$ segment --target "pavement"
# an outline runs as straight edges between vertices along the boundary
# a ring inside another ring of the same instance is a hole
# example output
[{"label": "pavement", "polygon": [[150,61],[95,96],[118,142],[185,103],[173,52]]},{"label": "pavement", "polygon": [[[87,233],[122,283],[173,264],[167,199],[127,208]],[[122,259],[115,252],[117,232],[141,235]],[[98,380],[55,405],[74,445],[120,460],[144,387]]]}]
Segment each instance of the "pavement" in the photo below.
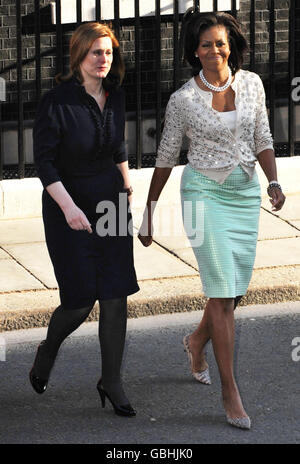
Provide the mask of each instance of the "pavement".
[{"label": "pavement", "polygon": [[[128,297],[128,306],[129,318],[168,313],[193,311],[204,307],[206,299],[203,293],[196,262],[191,246],[184,233],[180,216],[179,197],[169,193],[167,189],[155,214],[156,219],[154,242],[149,248],[143,247],[136,236],[141,220],[144,202],[148,189],[145,179],[140,176],[140,183],[143,188],[143,198],[138,194],[132,206],[135,233],[134,244],[135,266],[141,291]],[[2,218],[0,222],[0,332],[47,326],[51,313],[60,304],[57,284],[45,243],[42,219],[39,213],[36,217]],[[257,251],[253,274],[247,293],[240,305],[266,304],[284,301],[300,301],[300,191],[294,190],[286,193],[287,198],[283,210],[272,213],[269,200],[264,193],[262,200]],[[98,302],[87,320],[92,321],[98,319]],[[177,192],[181,172],[180,168],[174,175]],[[139,176],[145,175],[140,169]],[[147,184],[151,177],[148,172]]]}]

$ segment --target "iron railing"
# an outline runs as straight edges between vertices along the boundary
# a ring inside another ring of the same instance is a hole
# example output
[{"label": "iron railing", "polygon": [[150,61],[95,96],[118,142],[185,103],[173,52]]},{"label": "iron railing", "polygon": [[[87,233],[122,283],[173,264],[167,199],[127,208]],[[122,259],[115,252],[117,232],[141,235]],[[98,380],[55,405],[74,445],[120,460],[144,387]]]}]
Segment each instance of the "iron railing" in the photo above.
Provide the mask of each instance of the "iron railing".
[{"label": "iron railing", "polygon": [[[0,179],[13,177],[20,178],[35,175],[34,166],[25,164],[24,147],[24,128],[32,126],[32,120],[24,119],[24,81],[22,73],[23,68],[30,59],[22,56],[23,19],[21,11],[22,1],[16,0],[16,38],[17,58],[15,64],[3,68],[0,72],[0,76],[9,69],[16,69],[17,73],[17,108],[15,120],[7,121],[4,116],[0,121]],[[166,19],[161,13],[161,0],[155,0],[155,71],[156,75],[155,84],[156,99],[153,104],[154,119],[157,127],[152,132],[157,147],[160,142],[162,118],[164,111],[162,105],[161,82],[161,22],[168,20],[173,23],[173,83],[172,92],[180,86],[180,73],[182,66],[182,44],[180,44],[180,26],[182,15],[179,11],[179,0],[173,0],[173,14]],[[134,119],[136,128],[135,147],[135,155],[130,157],[130,167],[142,168],[145,164],[144,160],[150,155],[143,152],[142,135],[143,108],[142,101],[143,93],[141,73],[141,35],[143,19],[140,15],[140,0],[134,0],[134,11],[135,15],[131,22],[134,27],[135,46],[134,83],[135,104]],[[64,51],[63,42],[64,26],[61,19],[61,0],[56,0],[56,23],[53,27],[56,40],[55,46],[46,52],[41,53],[41,34],[42,36],[40,0],[34,0],[34,35],[35,53],[33,59],[35,66],[35,106],[41,97],[42,63],[42,58],[48,55],[55,54],[56,73],[64,71]],[[276,91],[275,55],[276,51],[275,32],[275,0],[269,0],[269,58],[268,77],[264,76],[267,95],[271,132],[274,133],[275,121],[275,107],[278,99]],[[300,153],[300,143],[295,140],[295,103],[291,96],[291,90],[288,86],[285,99],[288,109],[288,140],[275,145],[276,156],[292,156]],[[296,38],[295,34],[296,22],[296,9],[299,18],[299,9],[297,9],[295,0],[290,0],[289,13],[288,71],[288,80],[289,86],[295,76]],[[16,130],[18,141],[18,162],[17,166],[4,165],[3,140],[3,132],[9,128]],[[250,49],[249,70],[257,72],[256,47],[256,6],[254,0],[249,0],[250,20]],[[112,22],[116,34],[119,38],[121,29],[126,22],[120,15],[120,0],[114,0],[114,18]],[[82,0],[76,0],[77,21],[73,28],[82,23]],[[100,22],[101,14],[101,1],[95,0],[95,19]],[[237,17],[236,0],[232,0],[230,13]],[[4,109],[7,102],[0,102],[0,119]],[[217,11],[218,1],[213,0],[213,9]],[[199,6],[199,0],[194,0],[194,7]],[[154,163],[155,152],[150,157]]]}]

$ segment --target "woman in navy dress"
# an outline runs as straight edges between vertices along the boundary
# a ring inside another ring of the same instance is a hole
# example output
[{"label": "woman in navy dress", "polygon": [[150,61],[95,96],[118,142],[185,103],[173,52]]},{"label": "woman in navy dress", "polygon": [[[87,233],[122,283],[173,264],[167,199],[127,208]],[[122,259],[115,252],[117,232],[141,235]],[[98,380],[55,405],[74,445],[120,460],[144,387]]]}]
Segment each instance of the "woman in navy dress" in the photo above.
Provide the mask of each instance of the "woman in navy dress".
[{"label": "woman in navy dress", "polygon": [[87,318],[97,299],[100,305],[99,332],[102,362],[102,375],[97,385],[103,408],[107,396],[117,414],[129,416],[136,415],[122,388],[120,372],[126,333],[127,311],[127,295],[139,291],[133,260],[133,237],[131,226],[130,202],[132,193],[129,178],[128,160],[124,145],[125,104],[124,93],[120,87],[124,74],[124,67],[117,40],[109,27],[98,23],[87,23],[80,26],[72,36],[70,44],[70,73],[66,76],[57,75],[56,80],[59,85],[44,94],[39,105],[33,130],[34,156],[37,171],[44,188],[42,198],[44,227],[47,246],[59,288],[61,303],[51,316],[46,339],[39,345],[34,363],[30,373],[30,381],[36,392],[42,393],[46,390],[49,377],[61,342]]}]

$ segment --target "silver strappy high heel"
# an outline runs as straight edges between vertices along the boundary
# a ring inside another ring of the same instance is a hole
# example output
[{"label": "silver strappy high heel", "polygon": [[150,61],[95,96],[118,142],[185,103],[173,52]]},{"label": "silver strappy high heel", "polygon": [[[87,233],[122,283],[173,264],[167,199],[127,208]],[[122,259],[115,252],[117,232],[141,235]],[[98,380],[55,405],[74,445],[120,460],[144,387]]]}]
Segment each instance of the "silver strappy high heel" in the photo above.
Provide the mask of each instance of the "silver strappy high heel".
[{"label": "silver strappy high heel", "polygon": [[210,373],[209,372],[209,368],[207,368],[203,371],[199,372],[193,372],[192,368],[193,364],[193,359],[191,351],[190,352],[188,341],[189,335],[186,335],[183,339],[184,350],[185,350],[188,356],[191,372],[193,377],[199,382],[206,385],[210,385],[211,383]]}]

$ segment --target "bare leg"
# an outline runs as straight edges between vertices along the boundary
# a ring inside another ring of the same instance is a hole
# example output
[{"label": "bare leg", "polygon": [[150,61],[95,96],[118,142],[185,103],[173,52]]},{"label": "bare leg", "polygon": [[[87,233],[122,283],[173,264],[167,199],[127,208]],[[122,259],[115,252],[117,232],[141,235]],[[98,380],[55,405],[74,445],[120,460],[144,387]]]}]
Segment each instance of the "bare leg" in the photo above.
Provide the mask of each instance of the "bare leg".
[{"label": "bare leg", "polygon": [[237,385],[234,376],[233,368],[234,348],[234,299],[228,299],[210,298],[207,304],[201,321],[198,327],[189,337],[189,348],[192,353],[194,362],[193,369],[195,372],[204,370],[207,366],[203,350],[207,341],[211,338],[215,356],[218,365],[221,381],[223,402],[225,409],[229,416],[233,418],[247,416],[242,404]]},{"label": "bare leg", "polygon": [[241,417],[246,417],[247,415],[243,407],[238,388],[234,376],[233,368],[234,348],[234,303],[233,299],[227,299],[211,298],[206,306],[209,331],[212,341],[215,357],[218,365],[222,388],[223,403],[227,414],[232,418]]},{"label": "bare leg", "polygon": [[205,370],[208,366],[208,365],[205,359],[204,348],[207,342],[209,341],[210,337],[208,319],[207,309],[205,308],[203,316],[201,321],[198,327],[193,333],[189,335],[189,348],[192,354],[193,362],[193,369],[192,367],[193,372],[201,372]]},{"label": "bare leg", "polygon": [[[189,336],[189,348],[192,354],[193,358],[193,372],[200,372],[206,369],[208,365],[205,359],[204,348],[206,344],[210,339],[208,316],[207,305],[199,325],[195,331]],[[234,310],[242,297],[242,296],[239,296],[234,299]]]}]

